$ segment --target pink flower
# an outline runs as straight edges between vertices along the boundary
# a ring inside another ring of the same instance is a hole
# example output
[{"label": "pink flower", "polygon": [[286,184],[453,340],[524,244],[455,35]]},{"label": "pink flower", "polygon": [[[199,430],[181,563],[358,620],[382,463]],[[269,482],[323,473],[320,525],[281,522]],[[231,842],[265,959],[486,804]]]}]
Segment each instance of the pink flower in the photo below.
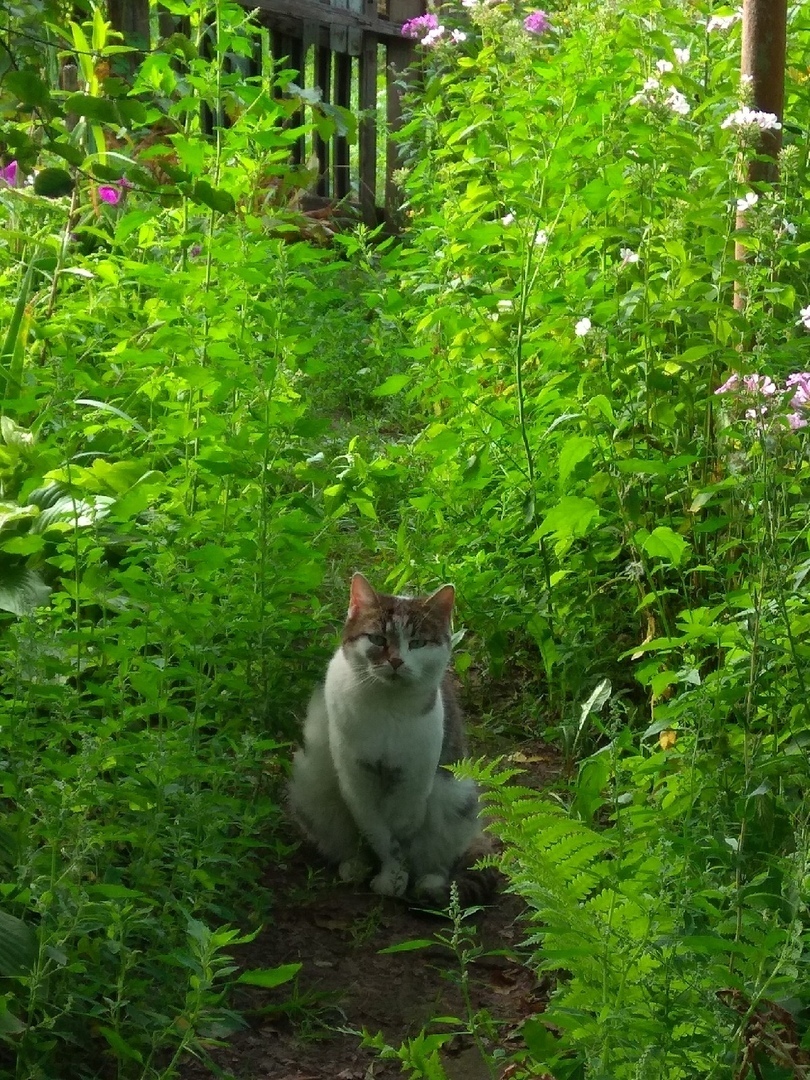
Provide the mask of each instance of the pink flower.
[{"label": "pink flower", "polygon": [[418,16],[405,22],[402,27],[401,32],[402,36],[413,39],[422,39],[431,31],[437,30],[439,26],[438,19],[435,14],[428,13],[424,15]]},{"label": "pink flower", "polygon": [[526,31],[533,34],[541,35],[547,32],[550,28],[550,22],[547,13],[541,9],[538,9],[528,15],[525,19],[523,24]]},{"label": "pink flower", "polygon": [[127,178],[122,176],[115,184],[99,186],[98,191],[99,197],[106,203],[113,205],[118,204],[124,191],[133,187],[133,185]]},{"label": "pink flower", "polygon": [[16,187],[18,176],[18,161],[12,160],[6,167],[0,167],[0,179],[9,186]]},{"label": "pink flower", "polygon": [[792,431],[793,430],[798,430],[808,426],[808,420],[799,413],[795,412],[788,415],[788,423]]},{"label": "pink flower", "polygon": [[738,374],[734,373],[720,386],[713,392],[717,395],[728,393],[736,386],[739,380]]},{"label": "pink flower", "polygon": [[772,379],[768,376],[761,376],[757,374],[753,374],[744,377],[743,382],[745,389],[751,393],[771,396],[775,394],[777,389]]}]

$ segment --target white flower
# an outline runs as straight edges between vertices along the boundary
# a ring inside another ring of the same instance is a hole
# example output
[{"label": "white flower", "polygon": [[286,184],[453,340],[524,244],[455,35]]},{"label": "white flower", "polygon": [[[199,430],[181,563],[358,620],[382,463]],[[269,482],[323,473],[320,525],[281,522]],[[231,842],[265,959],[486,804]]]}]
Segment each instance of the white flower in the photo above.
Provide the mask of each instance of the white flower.
[{"label": "white flower", "polygon": [[810,304],[808,306],[800,310],[800,318],[797,324],[803,325],[806,329],[810,330]]},{"label": "white flower", "polygon": [[317,452],[311,456],[306,459],[306,463],[311,464],[316,464],[324,461],[325,457],[324,452]]},{"label": "white flower", "polygon": [[497,307],[499,312],[506,312],[514,310],[514,304],[512,300],[506,299],[502,299],[497,302]]},{"label": "white flower", "polygon": [[654,92],[660,88],[660,83],[658,79],[654,78],[647,78],[644,83],[641,91],[631,99],[631,104],[653,104],[654,100]]},{"label": "white flower", "polygon": [[508,212],[501,220],[501,225],[508,226],[514,223],[515,219],[515,215],[511,212]]},{"label": "white flower", "polygon": [[673,87],[670,87],[665,103],[674,113],[685,116],[690,112],[690,106],[685,96],[679,91]]},{"label": "white flower", "polygon": [[451,33],[451,37],[454,43],[459,43],[463,42],[467,40],[467,35],[465,32],[458,29],[454,29]]},{"label": "white flower", "polygon": [[734,128],[738,129],[756,127],[763,131],[768,130],[780,130],[782,126],[775,114],[768,112],[753,110],[749,106],[743,105],[724,119],[721,124],[722,129]]},{"label": "white flower", "polygon": [[439,25],[428,31],[426,35],[421,39],[420,44],[423,46],[430,47],[437,43],[445,33],[445,26]]},{"label": "white flower", "polygon": [[690,60],[691,55],[689,48],[679,48],[675,47],[673,50],[676,60],[680,65],[686,65]]},{"label": "white flower", "polygon": [[752,74],[748,73],[743,73],[740,77],[740,81],[743,86],[748,86],[753,84],[754,78]]},{"label": "white flower", "polygon": [[627,247],[620,248],[620,257],[621,255],[623,265],[639,263],[640,257],[638,253]]},{"label": "white flower", "polygon": [[549,239],[548,234],[545,229],[539,229],[536,233],[533,241],[535,245],[543,245],[547,244]]},{"label": "white flower", "polygon": [[793,239],[797,236],[798,230],[796,225],[786,219],[782,220],[781,228],[779,231],[781,235],[786,235],[792,239]]},{"label": "white flower", "polygon": [[[591,320],[587,317],[582,317],[576,324],[574,330],[576,337],[583,337],[588,334],[592,327]],[[810,329],[810,307],[808,307],[808,326]]]},{"label": "white flower", "polygon": [[741,21],[742,17],[742,12],[738,11],[728,16],[713,16],[708,20],[707,27],[707,31],[711,32],[715,30],[727,30],[737,22]]},{"label": "white flower", "polygon": [[662,74],[672,72],[675,67],[671,61],[664,59],[660,59],[656,62],[655,66],[658,72]]},{"label": "white flower", "polygon": [[742,197],[737,199],[736,205],[738,213],[743,213],[752,207],[758,202],[759,197],[754,191],[749,191]]}]

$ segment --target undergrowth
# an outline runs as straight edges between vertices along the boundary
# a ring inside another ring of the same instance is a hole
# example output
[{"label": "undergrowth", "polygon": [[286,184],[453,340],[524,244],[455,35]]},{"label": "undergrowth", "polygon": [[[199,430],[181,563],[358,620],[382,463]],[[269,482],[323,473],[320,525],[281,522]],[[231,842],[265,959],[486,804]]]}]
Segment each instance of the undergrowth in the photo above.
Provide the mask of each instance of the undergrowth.
[{"label": "undergrowth", "polygon": [[[458,1024],[508,1077],[791,1077],[808,1069],[807,908],[808,415],[808,12],[792,7],[780,183],[747,183],[760,127],[735,120],[749,92],[739,81],[739,24],[732,10],[687,2],[560,3],[547,30],[518,3],[443,5],[446,30],[421,51],[401,138],[406,230],[396,241],[356,230],[324,238],[297,208],[290,149],[304,127],[354,137],[355,118],[299,92],[288,70],[244,75],[262,35],[238,5],[174,2],[170,10],[189,21],[144,56],[123,48],[97,6],[71,21],[58,3],[19,3],[0,29],[0,203],[6,226],[0,239],[0,800],[0,1065],[15,1077],[172,1077],[187,1052],[201,1057],[244,1022],[230,1005],[231,948],[273,918],[261,866],[287,854],[278,797],[301,704],[323,669],[347,571],[369,564],[393,591],[454,580],[468,633],[456,655],[471,701],[482,685],[505,685],[491,724],[514,739],[545,737],[560,746],[574,780],[553,798],[525,789],[498,766],[478,766],[509,882],[529,907],[527,962],[558,977],[547,1012],[524,1021],[517,1052],[471,1007]],[[376,1043],[417,1076],[441,1076],[441,1039],[429,1030],[402,1050]],[[478,947],[458,909],[446,940],[464,979]],[[293,963],[244,980],[269,987],[295,978]],[[78,91],[58,89],[63,64],[75,67]]]}]

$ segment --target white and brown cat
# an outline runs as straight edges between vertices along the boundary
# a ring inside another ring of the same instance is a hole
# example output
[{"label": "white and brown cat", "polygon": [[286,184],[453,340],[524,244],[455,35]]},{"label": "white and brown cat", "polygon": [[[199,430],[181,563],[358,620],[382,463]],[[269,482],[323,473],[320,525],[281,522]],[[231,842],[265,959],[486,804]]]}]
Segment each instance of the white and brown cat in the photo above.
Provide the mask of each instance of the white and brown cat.
[{"label": "white and brown cat", "polygon": [[[454,600],[454,586],[446,584],[428,597],[403,597],[378,593],[359,572],[352,577],[349,609],[340,646],[329,664],[324,684],[313,693],[304,728],[304,747],[295,754],[289,792],[291,807],[304,829],[326,859],[338,865],[342,880],[369,884],[379,894],[399,897],[407,894],[432,902],[446,903],[451,878],[466,855],[481,844],[478,795],[473,781],[457,778],[444,766],[458,762],[466,753],[462,718],[449,668],[451,653],[451,619]],[[479,895],[491,891],[492,874],[476,874]]]}]

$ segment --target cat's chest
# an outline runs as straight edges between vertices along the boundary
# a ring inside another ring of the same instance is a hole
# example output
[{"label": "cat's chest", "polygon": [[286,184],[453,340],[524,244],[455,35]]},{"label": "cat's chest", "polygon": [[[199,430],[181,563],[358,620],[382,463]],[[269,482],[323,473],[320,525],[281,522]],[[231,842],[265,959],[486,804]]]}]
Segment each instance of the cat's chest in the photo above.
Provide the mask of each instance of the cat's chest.
[{"label": "cat's chest", "polygon": [[342,757],[349,757],[370,775],[383,776],[399,772],[434,770],[440,756],[443,736],[443,711],[439,696],[428,710],[417,714],[394,703],[377,703],[376,707],[365,703],[360,708],[357,703],[342,702],[333,713],[330,735],[333,747]]}]

